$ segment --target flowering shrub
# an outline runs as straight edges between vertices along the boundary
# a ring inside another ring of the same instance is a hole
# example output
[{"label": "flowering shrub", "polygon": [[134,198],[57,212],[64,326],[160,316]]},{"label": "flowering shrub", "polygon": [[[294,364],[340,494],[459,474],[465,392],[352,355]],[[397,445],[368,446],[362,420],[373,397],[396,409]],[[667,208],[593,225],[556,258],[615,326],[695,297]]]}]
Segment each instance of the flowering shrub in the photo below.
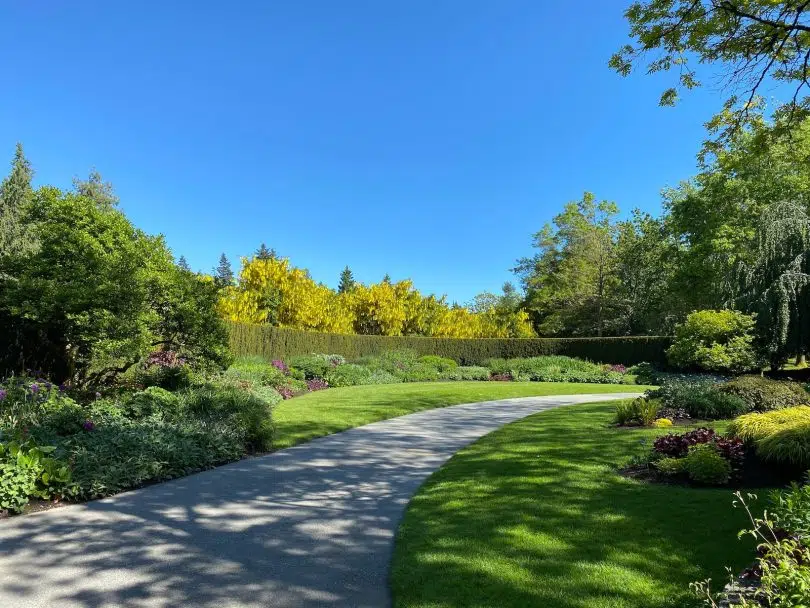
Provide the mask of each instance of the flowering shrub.
[{"label": "flowering shrub", "polygon": [[280,371],[285,375],[289,375],[290,371],[289,367],[284,361],[280,360],[272,360],[271,365]]},{"label": "flowering shrub", "polygon": [[314,379],[307,381],[307,387],[309,391],[316,391],[325,389],[329,388],[329,384],[325,380],[319,379]]},{"label": "flowering shrub", "polygon": [[504,373],[493,373],[490,377],[490,381],[503,381],[508,382],[513,380],[513,376],[509,371]]},{"label": "flowering shrub", "polygon": [[615,373],[623,374],[627,374],[627,369],[624,365],[618,364],[607,364],[603,366],[604,371]]},{"label": "flowering shrub", "polygon": [[281,386],[276,388],[278,392],[282,397],[285,400],[289,399],[295,396],[295,394],[291,387],[285,386]]}]

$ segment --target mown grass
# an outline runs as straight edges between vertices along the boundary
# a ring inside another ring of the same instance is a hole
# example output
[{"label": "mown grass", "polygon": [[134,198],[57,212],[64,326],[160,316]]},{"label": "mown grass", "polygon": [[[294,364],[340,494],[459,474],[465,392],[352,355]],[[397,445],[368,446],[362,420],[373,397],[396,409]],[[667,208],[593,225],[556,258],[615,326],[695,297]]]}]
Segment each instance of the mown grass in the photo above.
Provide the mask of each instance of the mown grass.
[{"label": "mown grass", "polygon": [[648,484],[621,477],[616,470],[641,444],[666,430],[620,429],[610,426],[613,406],[609,403],[572,406],[544,412],[507,426],[461,451],[428,480],[411,502],[399,531],[390,580],[396,608],[439,607],[650,608],[692,606],[687,584],[710,576],[719,588],[726,580],[725,565],[739,570],[753,559],[751,542],[737,540],[736,532],[745,525],[744,513],[732,507],[732,492],[728,489],[704,489]]},{"label": "mown grass", "polygon": [[430,382],[356,386],[330,389],[306,394],[283,402],[276,407],[273,414],[276,430],[273,444],[275,449],[286,448],[315,438],[373,422],[436,407],[515,397],[594,393],[641,392],[650,387],[634,385],[610,385],[569,383],[515,382]]}]

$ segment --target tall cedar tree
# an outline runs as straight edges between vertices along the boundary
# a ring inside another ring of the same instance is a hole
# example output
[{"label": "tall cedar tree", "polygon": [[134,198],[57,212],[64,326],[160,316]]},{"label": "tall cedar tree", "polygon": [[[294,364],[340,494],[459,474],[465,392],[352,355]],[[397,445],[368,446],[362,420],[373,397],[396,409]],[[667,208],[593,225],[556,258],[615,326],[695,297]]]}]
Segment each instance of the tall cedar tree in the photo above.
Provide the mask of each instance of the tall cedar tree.
[{"label": "tall cedar tree", "polygon": [[191,268],[186,259],[183,255],[181,255],[178,261],[178,267],[182,270],[187,272],[191,272]]},{"label": "tall cedar tree", "polygon": [[260,247],[256,251],[254,255],[256,259],[262,260],[277,259],[277,254],[274,248],[268,249],[265,243],[261,243]]},{"label": "tall cedar tree", "polygon": [[232,285],[234,281],[234,275],[231,264],[224,252],[223,252],[220,257],[218,266],[215,270],[215,280],[220,287],[224,287]]},{"label": "tall cedar tree", "polygon": [[340,275],[340,279],[338,287],[338,293],[346,293],[350,291],[355,285],[355,281],[352,272],[348,266],[346,266]]},{"label": "tall cedar tree", "polygon": [[29,162],[24,155],[22,144],[17,144],[10,174],[0,184],[0,257],[29,253],[36,249],[37,243],[36,235],[25,217],[33,195],[31,184],[33,173]]}]

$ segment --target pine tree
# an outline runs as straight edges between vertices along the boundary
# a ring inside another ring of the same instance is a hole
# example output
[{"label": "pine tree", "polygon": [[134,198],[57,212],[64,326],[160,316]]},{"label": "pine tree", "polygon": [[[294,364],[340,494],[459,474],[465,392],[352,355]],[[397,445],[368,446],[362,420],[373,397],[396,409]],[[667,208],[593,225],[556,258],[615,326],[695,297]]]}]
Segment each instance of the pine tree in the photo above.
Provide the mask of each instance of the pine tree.
[{"label": "pine tree", "polygon": [[114,207],[118,205],[120,199],[114,192],[114,188],[110,182],[104,182],[100,173],[94,168],[90,173],[87,180],[81,180],[74,177],[73,184],[74,188],[77,193],[93,200],[101,207]]},{"label": "pine tree", "polygon": [[13,254],[22,254],[35,250],[37,246],[36,235],[26,222],[25,215],[26,209],[30,204],[34,194],[31,185],[33,173],[29,162],[25,157],[22,144],[18,143],[16,149],[10,174],[0,183],[0,257]]},{"label": "pine tree", "polygon": [[338,287],[338,293],[346,293],[352,290],[355,285],[355,281],[352,272],[348,266],[346,266],[340,275],[340,279]]},{"label": "pine tree", "polygon": [[260,247],[256,251],[254,255],[255,259],[264,260],[277,259],[277,254],[274,248],[268,249],[265,243],[261,243]]},{"label": "pine tree", "polygon": [[224,252],[220,257],[219,263],[215,271],[215,282],[221,287],[229,286],[233,284],[234,280],[234,274],[230,262]]},{"label": "pine tree", "polygon": [[391,284],[391,278],[389,274],[387,273],[386,273],[383,278],[382,281],[384,283]]},{"label": "pine tree", "polygon": [[180,269],[185,270],[183,271],[191,272],[191,268],[186,259],[183,255],[181,255],[178,261],[178,265]]}]

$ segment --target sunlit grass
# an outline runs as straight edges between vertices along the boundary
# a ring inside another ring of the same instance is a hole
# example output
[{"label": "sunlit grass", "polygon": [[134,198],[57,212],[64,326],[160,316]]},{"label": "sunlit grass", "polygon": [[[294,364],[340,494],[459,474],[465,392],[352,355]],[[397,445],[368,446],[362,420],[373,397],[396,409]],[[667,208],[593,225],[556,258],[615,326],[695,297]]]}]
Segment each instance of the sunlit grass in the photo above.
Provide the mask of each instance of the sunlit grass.
[{"label": "sunlit grass", "polygon": [[274,444],[275,449],[287,447],[318,437],[373,422],[436,407],[514,397],[589,393],[642,392],[650,387],[631,385],[609,385],[566,383],[515,382],[430,382],[356,386],[330,389],[307,394],[281,403],[273,412],[276,429]]},{"label": "sunlit grass", "polygon": [[616,470],[644,441],[667,431],[642,429],[618,429],[611,426],[613,404],[577,405],[544,412],[505,427],[465,448],[428,480],[411,502],[399,532],[392,572],[392,588],[396,608],[429,607],[657,608],[691,606],[687,585],[692,581],[711,577],[721,587],[726,578],[725,565],[740,569],[753,559],[752,546],[746,541],[737,541],[736,532],[746,524],[743,512],[733,509],[730,489],[697,489],[640,483],[618,475]]}]

